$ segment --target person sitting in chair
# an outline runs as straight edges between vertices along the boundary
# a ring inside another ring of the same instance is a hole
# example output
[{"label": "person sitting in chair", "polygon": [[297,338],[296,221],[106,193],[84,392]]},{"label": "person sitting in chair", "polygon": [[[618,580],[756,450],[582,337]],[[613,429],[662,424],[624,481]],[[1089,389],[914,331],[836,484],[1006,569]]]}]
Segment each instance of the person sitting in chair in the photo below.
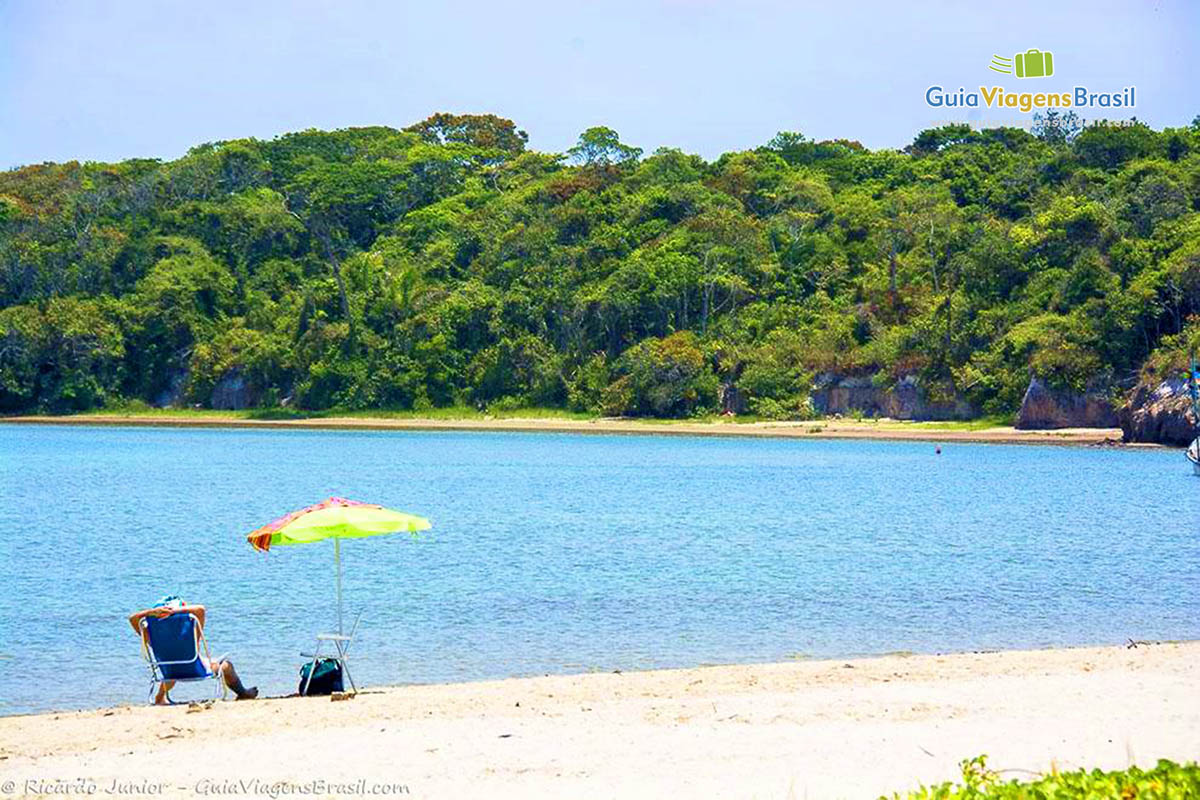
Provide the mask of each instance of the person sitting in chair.
[{"label": "person sitting in chair", "polygon": [[[205,607],[201,605],[189,605],[177,597],[168,597],[161,600],[155,607],[136,612],[129,617],[129,623],[140,638],[145,635],[141,625],[142,620],[147,617],[165,618],[177,613],[189,613],[195,616],[202,633],[206,617]],[[246,688],[242,683],[231,661],[227,659],[213,659],[208,663],[213,674],[219,675],[224,684],[235,694],[238,700],[254,699],[258,694],[257,687]],[[169,703],[168,693],[176,681],[165,680],[159,686],[154,702],[160,705]],[[142,642],[148,646],[148,642]]]}]

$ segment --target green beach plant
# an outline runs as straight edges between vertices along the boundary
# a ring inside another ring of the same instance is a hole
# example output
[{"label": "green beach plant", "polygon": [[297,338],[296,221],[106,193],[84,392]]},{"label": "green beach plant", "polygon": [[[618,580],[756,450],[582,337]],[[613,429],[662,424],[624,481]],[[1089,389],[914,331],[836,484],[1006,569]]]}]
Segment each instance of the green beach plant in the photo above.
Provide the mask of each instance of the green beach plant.
[{"label": "green beach plant", "polygon": [[974,800],[978,798],[993,798],[997,800],[1189,800],[1200,796],[1200,767],[1192,761],[1182,765],[1168,760],[1161,760],[1151,769],[1132,767],[1120,771],[1080,770],[1062,772],[1055,770],[1030,780],[1002,780],[1000,772],[988,767],[986,754],[960,762],[961,782],[946,782],[907,793],[897,793],[879,800]]}]

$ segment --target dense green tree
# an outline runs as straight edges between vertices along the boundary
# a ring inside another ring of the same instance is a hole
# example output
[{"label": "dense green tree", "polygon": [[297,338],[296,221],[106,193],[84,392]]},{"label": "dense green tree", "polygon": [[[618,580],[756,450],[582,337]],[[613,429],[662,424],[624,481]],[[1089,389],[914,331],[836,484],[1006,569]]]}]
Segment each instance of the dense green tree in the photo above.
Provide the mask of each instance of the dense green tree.
[{"label": "dense green tree", "polygon": [[710,370],[699,340],[694,333],[685,330],[662,339],[647,338],[631,348],[623,355],[618,367],[619,377],[607,388],[604,404],[607,413],[638,414],[664,417],[685,416],[698,411],[716,410],[718,381],[714,373]]},{"label": "dense green tree", "polygon": [[326,408],[546,405],[602,413],[684,416],[737,407],[765,417],[802,418],[812,414],[809,392],[826,374],[870,376],[881,386],[914,380],[928,392],[996,414],[1013,414],[1032,374],[1062,388],[1121,387],[1139,370],[1172,369],[1196,338],[1200,297],[1200,125],[1155,131],[1141,123],[1088,125],[1050,111],[1029,131],[952,125],[921,132],[906,151],[870,151],[852,140],[816,141],[784,131],[759,148],[706,160],[666,147],[645,158],[608,127],[591,128],[563,155],[528,151],[526,133],[496,115],[438,113],[401,131],[381,126],[202,144],[175,161],[35,165],[0,173],[0,411],[68,411],[130,401],[211,404],[223,386],[240,385],[255,404]]},{"label": "dense green tree", "polygon": [[590,167],[605,166],[637,160],[642,153],[641,149],[620,143],[618,132],[606,127],[600,126],[587,129],[580,136],[576,145],[567,151],[568,157],[579,164]]},{"label": "dense green tree", "polygon": [[404,130],[416,133],[425,141],[434,144],[462,143],[481,150],[498,150],[510,155],[516,155],[523,151],[528,140],[527,132],[517,129],[512,121],[491,114],[481,115],[456,115],[442,112],[436,114]]}]

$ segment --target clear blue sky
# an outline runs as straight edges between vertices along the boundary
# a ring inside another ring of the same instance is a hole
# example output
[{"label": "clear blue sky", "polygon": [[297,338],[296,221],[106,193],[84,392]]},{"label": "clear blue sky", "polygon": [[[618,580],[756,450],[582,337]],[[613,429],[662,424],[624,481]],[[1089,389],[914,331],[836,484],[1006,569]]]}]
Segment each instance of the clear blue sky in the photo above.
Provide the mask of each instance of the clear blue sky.
[{"label": "clear blue sky", "polygon": [[[146,0],[75,2],[0,0],[0,167],[51,160],[113,160],[137,156],[176,158],[196,143],[249,136],[266,138],[297,129],[381,124],[402,127],[438,111],[493,112],[516,120],[537,150],[562,151],[587,127],[604,123],[647,152],[666,144],[710,157],[764,143],[778,130],[798,130],[813,138],[854,138],[873,148],[904,146],[921,129],[950,118],[924,105],[928,85],[977,87],[982,84],[1033,91],[1078,85],[1107,89],[1138,86],[1138,117],[1157,127],[1187,124],[1200,110],[1200,4],[1191,0],[1105,0],[1089,2],[839,2],[682,0],[517,2],[433,2]],[[1057,75],[1042,81],[1018,81],[986,70],[991,54],[1008,55],[1033,47],[1054,52]]]}]

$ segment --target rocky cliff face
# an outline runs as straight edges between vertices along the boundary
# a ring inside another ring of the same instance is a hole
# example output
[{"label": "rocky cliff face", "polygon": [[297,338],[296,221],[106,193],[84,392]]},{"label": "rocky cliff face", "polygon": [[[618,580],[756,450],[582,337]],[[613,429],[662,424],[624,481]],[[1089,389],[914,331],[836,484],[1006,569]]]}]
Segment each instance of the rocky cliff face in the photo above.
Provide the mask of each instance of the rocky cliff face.
[{"label": "rocky cliff face", "polygon": [[1119,421],[1125,442],[1147,442],[1186,447],[1196,436],[1196,421],[1191,410],[1191,403],[1185,381],[1179,377],[1158,382],[1142,381],[1130,392],[1118,413]]},{"label": "rocky cliff face", "polygon": [[164,408],[175,408],[183,406],[184,395],[189,376],[189,371],[181,370],[172,374],[168,387],[161,392],[155,400],[154,406]]},{"label": "rocky cliff face", "polygon": [[1052,389],[1036,377],[1031,379],[1020,408],[1015,425],[1019,429],[1047,429],[1073,427],[1117,427],[1118,416],[1107,397],[1101,392],[1078,393]]},{"label": "rocky cliff face", "polygon": [[977,411],[969,403],[960,399],[948,402],[931,401],[915,375],[906,375],[891,388],[878,388],[870,376],[840,376],[825,372],[815,380],[811,395],[813,407],[820,414],[847,414],[857,410],[867,416],[919,421],[967,419],[977,416]]},{"label": "rocky cliff face", "polygon": [[720,388],[719,394],[723,414],[740,414],[745,413],[747,406],[745,397],[742,391],[733,383],[724,383]]},{"label": "rocky cliff face", "polygon": [[238,370],[234,369],[225,374],[213,388],[210,401],[210,407],[214,409],[227,410],[239,410],[253,407],[258,403],[258,398],[249,383]]}]

